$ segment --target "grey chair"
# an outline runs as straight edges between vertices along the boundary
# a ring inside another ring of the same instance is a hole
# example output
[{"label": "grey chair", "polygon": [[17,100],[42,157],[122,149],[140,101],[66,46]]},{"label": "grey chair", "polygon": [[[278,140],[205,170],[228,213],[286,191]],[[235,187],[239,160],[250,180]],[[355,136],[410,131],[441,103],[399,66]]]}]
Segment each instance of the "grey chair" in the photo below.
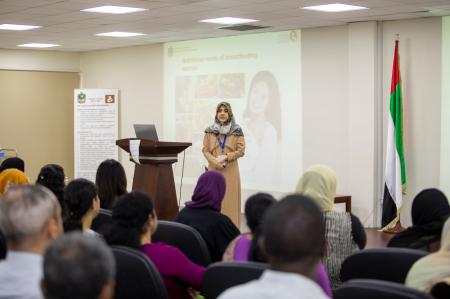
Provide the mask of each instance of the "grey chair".
[{"label": "grey chair", "polygon": [[342,265],[340,275],[342,282],[352,279],[376,279],[400,283],[404,283],[408,272],[412,265],[419,259],[427,255],[429,253],[423,251],[404,248],[378,248],[374,249],[368,249],[359,251],[354,253],[345,259]]},{"label": "grey chair", "polygon": [[217,262],[208,267],[204,275],[202,294],[206,299],[216,299],[222,292],[231,287],[245,283],[259,278],[265,270],[269,268],[268,264],[252,262]]},{"label": "grey chair", "polygon": [[141,252],[132,248],[121,246],[112,246],[112,250],[116,261],[116,275],[114,299],[132,299],[153,298],[168,299],[168,295],[161,277],[158,271],[148,257]]},{"label": "grey chair", "polygon": [[355,279],[344,283],[334,292],[333,297],[335,299],[403,299],[433,299],[433,297],[425,293],[418,290],[407,287],[404,285],[399,283],[384,281],[369,279]]},{"label": "grey chair", "polygon": [[210,264],[211,260],[208,248],[204,240],[198,231],[191,227],[177,222],[159,220],[157,231],[152,236],[152,242],[163,242],[177,248],[181,251],[193,262],[199,265],[206,266]]}]

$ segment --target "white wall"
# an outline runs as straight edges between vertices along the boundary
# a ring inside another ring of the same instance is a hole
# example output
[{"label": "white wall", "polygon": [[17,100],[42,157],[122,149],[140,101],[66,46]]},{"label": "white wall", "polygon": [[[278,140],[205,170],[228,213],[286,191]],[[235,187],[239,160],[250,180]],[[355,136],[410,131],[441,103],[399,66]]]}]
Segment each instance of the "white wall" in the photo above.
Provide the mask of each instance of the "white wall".
[{"label": "white wall", "polygon": [[[120,90],[119,138],[127,138],[134,137],[133,123],[155,123],[159,133],[162,132],[163,120],[163,51],[162,44],[140,46],[82,53],[80,57],[81,81],[82,88],[119,88]],[[130,162],[128,156],[124,151],[120,150],[120,159],[126,171],[128,180],[128,188],[131,189],[134,170],[134,164]]]},{"label": "white wall", "polygon": [[410,209],[413,198],[421,189],[439,186],[440,160],[441,70],[441,17],[409,20],[383,22],[383,29],[383,97],[385,122],[386,126],[390,92],[390,87],[395,37],[399,33],[400,65],[403,92],[404,144],[404,150],[406,169],[407,193],[404,199],[404,207],[401,216],[403,226],[411,224]]},{"label": "white wall", "polygon": [[79,58],[80,57],[79,53],[71,52],[65,52],[38,50],[16,50],[0,49],[0,69],[7,70],[19,70],[42,71],[78,72],[79,72],[80,63]]}]

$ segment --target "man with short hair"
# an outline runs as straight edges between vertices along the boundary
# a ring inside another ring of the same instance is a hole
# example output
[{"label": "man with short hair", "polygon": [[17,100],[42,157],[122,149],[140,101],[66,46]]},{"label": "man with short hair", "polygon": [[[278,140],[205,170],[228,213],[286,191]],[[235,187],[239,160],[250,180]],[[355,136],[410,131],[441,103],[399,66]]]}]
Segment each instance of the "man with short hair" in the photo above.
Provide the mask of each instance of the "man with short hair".
[{"label": "man with short hair", "polygon": [[268,210],[263,221],[263,247],[267,255],[271,268],[265,271],[259,279],[230,289],[224,292],[218,299],[238,299],[242,298],[249,299],[255,298],[262,299],[268,298],[301,299],[329,299],[315,281],[320,260],[324,254],[325,244],[324,225],[321,212],[314,202],[307,197],[299,195],[289,195]]},{"label": "man with short hair", "polygon": [[50,245],[44,256],[44,275],[41,285],[44,296],[49,299],[109,299],[113,298],[115,270],[115,264],[114,257],[111,251],[101,239],[96,237],[85,235],[79,232],[74,232],[65,235],[59,238]]},{"label": "man with short hair", "polygon": [[42,275],[42,256],[50,242],[58,237],[62,232],[61,208],[55,196],[46,187],[30,185],[11,186],[0,201],[0,227],[6,240],[8,252],[5,260],[0,262],[0,299],[43,299],[39,286]]}]

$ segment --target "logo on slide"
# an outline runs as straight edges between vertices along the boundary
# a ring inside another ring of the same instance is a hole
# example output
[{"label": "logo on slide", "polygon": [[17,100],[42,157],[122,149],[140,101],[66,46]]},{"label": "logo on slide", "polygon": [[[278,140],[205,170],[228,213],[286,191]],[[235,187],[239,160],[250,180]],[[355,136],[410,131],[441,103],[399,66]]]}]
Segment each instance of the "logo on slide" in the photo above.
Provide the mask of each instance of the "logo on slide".
[{"label": "logo on slide", "polygon": [[105,95],[105,102],[106,104],[110,104],[115,102],[115,95]]},{"label": "logo on slide", "polygon": [[77,96],[77,100],[79,104],[82,104],[86,102],[86,94],[85,94],[82,92],[80,92]]}]

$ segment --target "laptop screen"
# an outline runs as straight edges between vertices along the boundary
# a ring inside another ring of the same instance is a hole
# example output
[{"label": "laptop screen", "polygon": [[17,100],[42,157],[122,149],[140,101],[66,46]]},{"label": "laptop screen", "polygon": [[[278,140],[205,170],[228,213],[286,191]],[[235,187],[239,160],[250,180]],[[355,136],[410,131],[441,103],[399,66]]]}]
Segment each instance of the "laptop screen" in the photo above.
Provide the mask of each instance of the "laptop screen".
[{"label": "laptop screen", "polygon": [[136,135],[137,138],[141,139],[145,139],[149,140],[158,141],[158,138],[155,126],[154,124],[134,124],[134,128]]}]

